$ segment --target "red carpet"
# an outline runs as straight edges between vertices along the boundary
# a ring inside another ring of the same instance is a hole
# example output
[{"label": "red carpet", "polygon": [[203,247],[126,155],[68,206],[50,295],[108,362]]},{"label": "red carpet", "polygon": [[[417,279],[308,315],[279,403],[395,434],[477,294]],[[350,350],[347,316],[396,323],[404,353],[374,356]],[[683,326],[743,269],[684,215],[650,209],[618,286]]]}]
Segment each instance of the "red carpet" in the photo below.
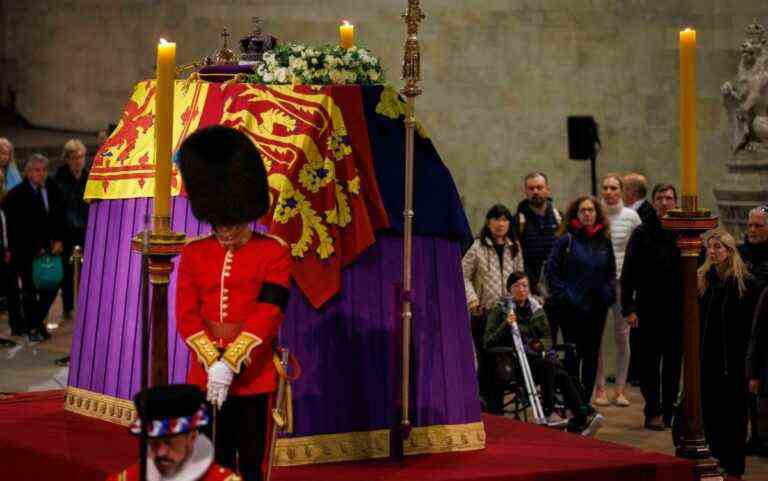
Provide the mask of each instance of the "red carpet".
[{"label": "red carpet", "polygon": [[[275,469],[274,481],[336,480],[345,481],[441,481],[458,480],[499,481],[503,480],[676,481],[693,480],[692,464],[673,457],[559,432],[497,417],[489,416],[484,418],[487,434],[487,448],[482,451],[409,457],[402,463],[371,461]],[[98,480],[132,462],[137,457],[137,441],[127,433],[125,428],[63,411],[64,391],[49,391],[36,393],[21,394],[0,402],[0,479],[17,481],[50,479],[79,481]]]}]

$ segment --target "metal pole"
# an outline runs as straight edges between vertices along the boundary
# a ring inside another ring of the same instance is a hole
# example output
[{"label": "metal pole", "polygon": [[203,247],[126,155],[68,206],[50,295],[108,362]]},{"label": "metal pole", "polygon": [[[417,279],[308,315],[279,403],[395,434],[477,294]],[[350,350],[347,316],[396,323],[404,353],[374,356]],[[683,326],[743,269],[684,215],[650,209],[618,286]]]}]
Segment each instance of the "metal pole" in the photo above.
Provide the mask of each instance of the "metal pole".
[{"label": "metal pole", "polygon": [[77,313],[78,309],[78,303],[79,283],[82,264],[83,258],[82,251],[82,247],[78,245],[73,247],[73,253],[71,259],[72,264],[73,262],[73,302],[74,312]]},{"label": "metal pole", "polygon": [[405,180],[404,231],[402,319],[403,323],[402,366],[402,398],[401,431],[403,442],[410,436],[409,404],[411,351],[412,312],[411,308],[412,298],[412,226],[414,214],[413,207],[413,181],[415,118],[415,97],[422,93],[418,83],[420,76],[420,53],[418,41],[418,24],[424,19],[419,0],[408,0],[408,6],[403,16],[407,26],[407,37],[403,65],[403,77],[405,85],[401,92],[406,98],[405,129]]},{"label": "metal pole", "polygon": [[[149,305],[149,265],[150,243],[149,215],[145,215],[145,228],[142,234],[141,267],[141,300],[140,304],[141,320],[141,327],[140,331],[141,339],[141,363],[140,380],[141,390],[148,388],[150,354],[149,350],[150,342]],[[139,453],[139,466],[140,470],[139,475],[140,481],[147,481],[147,467],[148,447],[147,424],[146,419],[141,418],[141,427]],[[147,412],[143,408],[141,412]]]}]

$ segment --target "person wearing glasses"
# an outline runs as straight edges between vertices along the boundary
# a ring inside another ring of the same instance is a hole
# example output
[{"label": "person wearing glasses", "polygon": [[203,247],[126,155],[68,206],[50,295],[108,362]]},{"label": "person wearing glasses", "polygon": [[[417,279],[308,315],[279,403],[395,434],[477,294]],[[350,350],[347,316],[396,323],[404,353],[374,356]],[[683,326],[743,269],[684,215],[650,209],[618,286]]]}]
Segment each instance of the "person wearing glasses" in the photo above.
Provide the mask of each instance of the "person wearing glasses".
[{"label": "person wearing glasses", "polygon": [[[760,297],[753,323],[747,362],[748,376],[750,380],[750,395],[749,405],[751,429],[750,436],[747,446],[747,454],[765,454],[768,450],[760,436],[758,427],[760,415],[759,411],[760,399],[768,395],[766,364],[768,360],[768,302],[768,290],[765,290]],[[759,288],[764,290],[768,284],[768,205],[762,205],[752,209],[749,213],[747,223],[747,229],[744,242],[738,248],[740,254]]]}]

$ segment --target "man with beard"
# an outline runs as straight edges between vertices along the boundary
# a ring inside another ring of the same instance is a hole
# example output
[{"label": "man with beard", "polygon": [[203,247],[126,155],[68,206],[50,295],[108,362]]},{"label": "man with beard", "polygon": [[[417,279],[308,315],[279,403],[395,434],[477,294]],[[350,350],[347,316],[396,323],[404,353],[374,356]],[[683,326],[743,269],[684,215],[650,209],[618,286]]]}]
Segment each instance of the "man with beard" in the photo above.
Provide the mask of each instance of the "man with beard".
[{"label": "man with beard", "polygon": [[656,214],[634,230],[627,245],[621,277],[621,305],[622,313],[631,327],[638,328],[639,346],[633,353],[640,363],[640,383],[645,402],[645,429],[661,431],[670,426],[679,389],[682,361],[682,277],[679,267],[679,253],[674,232],[663,229],[660,219],[678,203],[675,187],[669,184],[657,184],[652,191],[653,204]]},{"label": "man with beard", "polygon": [[524,179],[524,184],[526,199],[519,203],[516,218],[518,238],[521,244],[525,271],[529,278],[532,294],[540,296],[539,283],[542,268],[548,257],[556,238],[556,234],[562,219],[561,214],[553,207],[550,197],[550,190],[547,176],[541,172],[535,172],[527,175]]},{"label": "man with beard", "polygon": [[[148,423],[146,430],[148,440],[147,481],[241,481],[241,478],[230,470],[215,463],[213,445],[205,435],[199,433],[199,430],[209,425],[209,418],[203,393],[197,386],[176,384],[156,386],[143,390],[135,396],[134,401],[139,417],[130,428],[131,433],[138,436],[142,430],[141,420]],[[140,479],[140,465],[136,463],[123,471],[108,476],[107,481],[136,481]]]},{"label": "man with beard", "polygon": [[[765,380],[768,375],[766,371],[766,365],[768,340],[766,322],[768,318],[768,289],[761,294],[754,320],[747,361],[748,376],[751,380],[750,389],[753,395],[750,399],[749,410],[751,429],[750,438],[747,444],[747,454],[767,454],[768,450],[758,428],[760,415],[765,416],[768,406],[766,397]],[[763,205],[752,209],[749,213],[747,223],[747,229],[744,242],[738,249],[750,272],[761,290],[768,286],[768,205]]]}]

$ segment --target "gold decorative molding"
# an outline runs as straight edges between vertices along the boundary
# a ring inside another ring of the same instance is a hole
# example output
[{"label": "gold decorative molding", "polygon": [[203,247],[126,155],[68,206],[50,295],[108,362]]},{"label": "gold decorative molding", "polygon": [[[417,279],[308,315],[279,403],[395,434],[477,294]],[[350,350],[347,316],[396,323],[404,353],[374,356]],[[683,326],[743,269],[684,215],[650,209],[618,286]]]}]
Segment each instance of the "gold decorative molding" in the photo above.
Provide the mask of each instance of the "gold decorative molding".
[{"label": "gold decorative molding", "polygon": [[[379,430],[317,435],[278,439],[275,456],[275,465],[283,467],[334,462],[362,460],[389,457],[390,430]],[[405,443],[405,454],[409,455],[480,450],[485,448],[486,437],[483,422],[465,424],[424,426],[414,428]],[[129,426],[136,419],[136,411],[131,401],[69,386],[66,391],[65,410],[86,416],[125,426]]]},{"label": "gold decorative molding", "polygon": [[477,450],[485,448],[486,437],[483,422],[455,425],[437,425],[413,428],[410,436],[405,445],[405,455],[411,455],[433,453],[455,452]]},{"label": "gold decorative molding", "polygon": [[65,410],[89,417],[95,418],[116,424],[128,426],[136,419],[136,413],[135,408],[132,402],[127,400],[82,389],[73,387],[68,387],[66,391]]},{"label": "gold decorative molding", "polygon": [[[302,465],[389,457],[389,430],[376,430],[278,439],[275,456],[275,465],[284,467]],[[414,428],[405,444],[405,454],[409,455],[479,450],[485,448],[485,434],[483,422],[453,425],[437,425]]]}]

